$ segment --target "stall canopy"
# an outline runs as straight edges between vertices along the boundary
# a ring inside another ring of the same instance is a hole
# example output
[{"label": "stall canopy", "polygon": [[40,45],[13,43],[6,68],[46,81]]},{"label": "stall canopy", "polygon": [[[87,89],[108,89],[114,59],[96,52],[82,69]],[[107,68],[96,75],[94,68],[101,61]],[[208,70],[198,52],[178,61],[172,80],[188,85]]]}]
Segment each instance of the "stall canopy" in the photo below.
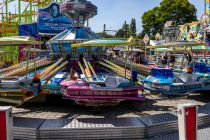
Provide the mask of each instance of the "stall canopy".
[{"label": "stall canopy", "polygon": [[0,40],[0,46],[10,46],[25,45],[40,45],[43,43],[40,41],[36,41],[34,38],[26,36],[13,36],[9,37],[1,37]]},{"label": "stall canopy", "polygon": [[[134,49],[136,48],[132,49],[132,52],[136,52],[143,53],[146,51],[141,49]],[[120,51],[124,52],[128,52],[130,50],[126,49],[124,49]]]},{"label": "stall canopy", "polygon": [[155,51],[158,52],[170,52],[183,51],[185,49],[174,49],[176,50],[169,48],[156,48]]},{"label": "stall canopy", "polygon": [[170,43],[164,44],[152,46],[147,46],[148,49],[163,48],[177,47],[186,46],[199,46],[204,45],[204,43],[200,43],[188,42],[174,42]]},{"label": "stall canopy", "polygon": [[73,44],[72,46],[73,48],[86,47],[93,47],[91,46],[101,47],[108,46],[106,47],[121,46],[125,45],[123,46],[139,45],[139,42],[133,42],[131,37],[130,39],[129,39],[124,39],[126,40],[120,39],[98,39],[85,42],[77,44]]},{"label": "stall canopy", "polygon": [[210,46],[193,46],[192,49],[194,51],[210,51]]},{"label": "stall canopy", "polygon": [[[81,27],[75,28],[69,27],[69,28],[57,35],[47,42],[47,46],[51,49],[52,52],[57,53],[61,53],[62,50],[62,53],[71,53],[72,51],[72,46],[70,45],[77,43],[86,42],[84,41],[92,40],[100,38],[101,37],[97,34],[91,31],[90,28],[79,28]],[[82,53],[87,51],[83,48],[80,49],[77,50],[77,51]]]}]

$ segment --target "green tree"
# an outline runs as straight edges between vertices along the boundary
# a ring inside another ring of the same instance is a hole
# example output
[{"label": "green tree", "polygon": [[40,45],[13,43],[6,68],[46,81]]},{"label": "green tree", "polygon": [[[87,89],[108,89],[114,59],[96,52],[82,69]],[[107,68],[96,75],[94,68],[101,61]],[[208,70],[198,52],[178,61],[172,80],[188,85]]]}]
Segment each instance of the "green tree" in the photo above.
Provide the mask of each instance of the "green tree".
[{"label": "green tree", "polygon": [[121,38],[125,37],[123,38],[129,38],[130,36],[130,31],[129,24],[125,23],[127,22],[125,21],[121,29],[120,29],[116,32],[115,37],[123,37]]},{"label": "green tree", "polygon": [[136,26],[136,21],[133,17],[131,20],[130,27],[130,35],[134,37],[136,37],[136,31],[137,33]]},{"label": "green tree", "polygon": [[109,34],[105,32],[106,33],[102,32],[96,33],[102,37],[103,38],[114,38],[114,35]]},{"label": "green tree", "polygon": [[177,25],[181,25],[187,23],[189,23],[193,21],[197,21],[197,17],[196,14],[197,10],[193,4],[192,4],[187,0],[162,0],[159,7],[155,7],[152,9],[148,11],[143,14],[142,19],[143,30],[141,34],[141,36],[147,34],[154,37],[154,36],[157,32],[161,33],[163,30],[164,25],[166,22],[167,21],[175,21]]},{"label": "green tree", "polygon": [[125,35],[124,30],[122,28],[120,29],[116,32],[115,37],[118,37],[123,38]]}]

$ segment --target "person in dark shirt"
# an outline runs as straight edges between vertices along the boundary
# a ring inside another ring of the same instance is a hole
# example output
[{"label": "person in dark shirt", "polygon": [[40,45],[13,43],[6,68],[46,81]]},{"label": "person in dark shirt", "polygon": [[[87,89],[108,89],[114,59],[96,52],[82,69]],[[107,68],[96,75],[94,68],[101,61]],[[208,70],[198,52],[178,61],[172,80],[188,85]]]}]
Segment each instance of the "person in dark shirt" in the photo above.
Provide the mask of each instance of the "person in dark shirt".
[{"label": "person in dark shirt", "polygon": [[190,53],[191,52],[187,52],[185,55],[186,58],[188,62],[188,67],[192,61],[192,57]]},{"label": "person in dark shirt", "polygon": [[175,60],[175,56],[171,51],[170,56],[170,63],[173,67],[174,66]]},{"label": "person in dark shirt", "polygon": [[83,56],[84,58],[83,54],[80,54],[79,59],[80,63],[83,64]]},{"label": "person in dark shirt", "polygon": [[144,64],[144,54],[140,54],[139,62],[140,64]]},{"label": "person in dark shirt", "polygon": [[168,56],[166,52],[165,52],[161,59],[162,59],[162,64],[166,65],[168,61]]}]

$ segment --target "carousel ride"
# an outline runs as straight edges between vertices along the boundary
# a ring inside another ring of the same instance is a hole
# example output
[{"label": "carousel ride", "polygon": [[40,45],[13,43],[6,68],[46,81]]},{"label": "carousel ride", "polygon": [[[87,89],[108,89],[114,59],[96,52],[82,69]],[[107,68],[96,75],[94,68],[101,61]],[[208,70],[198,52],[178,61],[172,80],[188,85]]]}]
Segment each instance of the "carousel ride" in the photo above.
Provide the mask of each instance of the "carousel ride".
[{"label": "carousel ride", "polygon": [[[88,1],[84,0],[73,0],[60,3],[60,11],[73,21],[73,25],[54,37],[46,43],[50,51],[50,55],[43,57],[34,57],[31,60],[27,52],[27,61],[13,66],[0,69],[1,87],[1,101],[16,103],[22,103],[42,94],[54,94],[63,96],[64,99],[72,100],[79,104],[92,106],[113,105],[120,103],[122,101],[129,100],[144,101],[144,96],[138,92],[143,90],[143,86],[137,86],[133,81],[132,73],[129,69],[117,65],[105,59],[102,59],[105,54],[106,49],[111,46],[124,45],[129,46],[133,45],[132,39],[116,40],[118,39],[108,40],[99,40],[100,36],[93,32],[92,32],[90,28],[84,26],[85,21],[97,14],[97,7]],[[28,52],[37,53],[37,50],[34,46],[29,48]],[[85,41],[92,40],[93,43]],[[20,41],[17,45],[22,45]],[[75,46],[81,45],[80,47],[74,47]],[[19,91],[14,93],[13,91]],[[7,45],[12,45],[8,43]],[[85,47],[83,44],[84,41]]]},{"label": "carousel ride", "polygon": [[[74,100],[76,103],[81,104],[94,106],[107,105],[116,105],[122,101],[129,100],[140,101],[144,101],[144,97],[141,91],[143,91],[143,87],[134,83],[131,72],[127,69],[119,66],[105,59],[100,59],[92,66],[91,60],[87,60],[83,57],[83,66],[81,61],[79,59],[78,63],[82,73],[75,75],[80,75],[73,78],[68,79],[61,82],[62,90],[64,93],[64,98],[67,99]],[[93,40],[78,44],[73,44],[72,47],[75,48],[85,47],[88,48],[96,46],[99,47],[112,47],[118,45],[132,45],[133,43],[128,40],[114,40],[96,39],[98,40]],[[94,68],[99,67],[95,70]]]},{"label": "carousel ride", "polygon": [[[65,30],[48,41],[46,44],[50,52],[46,57],[37,57],[29,58],[29,51],[33,54],[40,52],[34,47],[27,50],[27,61],[13,66],[0,69],[1,88],[0,92],[2,97],[21,96],[21,103],[42,94],[55,94],[61,96],[65,99],[72,100],[79,104],[91,106],[114,105],[126,100],[142,101],[145,100],[143,93],[144,88],[148,90],[157,92],[168,95],[182,95],[194,91],[209,90],[210,86],[209,65],[198,63],[193,55],[193,63],[189,64],[194,71],[190,73],[186,73],[187,67],[183,62],[174,64],[173,66],[167,64],[161,65],[158,64],[159,60],[158,56],[165,52],[173,52],[177,58],[185,51],[191,52],[191,54],[197,54],[198,51],[209,51],[207,46],[199,47],[205,44],[205,40],[202,34],[193,32],[196,28],[190,28],[188,36],[185,35],[185,30],[179,34],[180,38],[188,37],[183,41],[176,42],[177,38],[172,42],[166,43],[160,42],[160,34],[156,36],[155,44],[150,42],[150,46],[146,46],[149,42],[149,37],[145,36],[143,40],[146,45],[143,47],[139,47],[142,41],[131,38],[127,39],[98,39],[101,37],[93,32],[89,27],[85,27],[85,22],[90,18],[94,17],[97,13],[97,7],[90,2],[85,0],[72,0],[63,2],[59,5],[60,11],[73,22],[72,26]],[[107,50],[112,49],[117,46],[124,46],[124,49],[120,51],[125,55],[124,59],[117,57],[106,57]],[[145,59],[141,63],[134,61],[136,60],[131,57],[141,55],[140,60]],[[25,41],[15,45],[27,44]],[[2,101],[15,101],[2,99]],[[47,7],[53,7],[53,3]],[[170,27],[166,29],[170,32]],[[205,54],[204,52],[204,58],[207,58]],[[12,45],[8,43],[7,45]]]}]

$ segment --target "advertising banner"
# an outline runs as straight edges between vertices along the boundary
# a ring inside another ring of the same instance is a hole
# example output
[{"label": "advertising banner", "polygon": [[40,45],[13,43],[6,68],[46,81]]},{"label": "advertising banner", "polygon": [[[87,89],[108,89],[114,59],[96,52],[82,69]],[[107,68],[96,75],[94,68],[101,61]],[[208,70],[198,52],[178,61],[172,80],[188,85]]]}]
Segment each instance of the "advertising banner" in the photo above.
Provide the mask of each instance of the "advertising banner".
[{"label": "advertising banner", "polygon": [[72,26],[72,21],[68,18],[60,13],[60,7],[57,3],[53,3],[48,6],[49,7],[43,8],[38,10],[38,28],[39,34],[55,34],[55,35],[59,33]]}]

